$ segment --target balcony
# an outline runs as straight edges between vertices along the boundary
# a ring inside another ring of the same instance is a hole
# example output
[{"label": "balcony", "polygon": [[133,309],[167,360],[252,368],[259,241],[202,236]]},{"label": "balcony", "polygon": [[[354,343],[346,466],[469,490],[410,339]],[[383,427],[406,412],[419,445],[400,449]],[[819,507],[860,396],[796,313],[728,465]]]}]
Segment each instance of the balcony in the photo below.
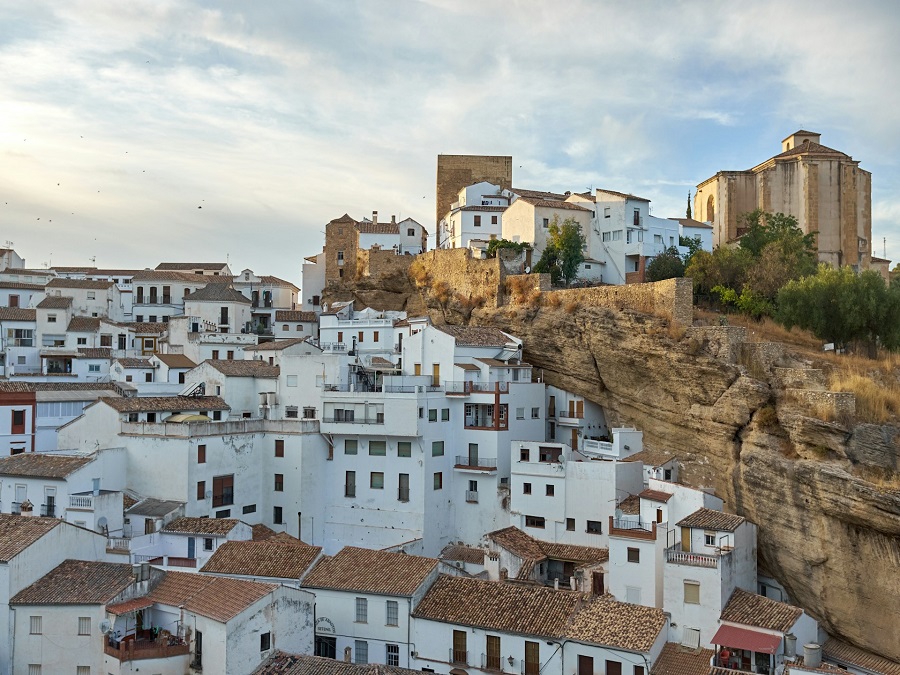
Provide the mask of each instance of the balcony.
[{"label": "balcony", "polygon": [[449,395],[459,395],[466,396],[475,393],[508,393],[510,382],[490,382],[468,381],[445,381],[443,384],[444,391]]},{"label": "balcony", "polygon": [[456,456],[454,468],[461,469],[480,470],[495,471],[497,468],[497,458],[483,458],[472,456]]},{"label": "balcony", "polygon": [[656,540],[656,530],[657,524],[654,522],[649,522],[638,519],[618,519],[610,516],[609,521],[609,534],[612,536],[618,536],[636,539],[652,540]]},{"label": "balcony", "polygon": [[478,495],[478,491],[466,490],[466,503],[478,503],[479,501]]},{"label": "balcony", "polygon": [[89,510],[93,510],[93,495],[69,495],[69,509]]},{"label": "balcony", "polygon": [[41,517],[56,517],[56,506],[53,502],[49,504],[42,504],[40,508],[40,513]]},{"label": "balcony", "polygon": [[459,665],[468,665],[468,652],[464,650],[452,649],[452,647],[449,651],[449,658],[451,663]]},{"label": "balcony", "polygon": [[383,425],[384,421],[383,414],[376,417],[352,417],[348,419],[345,417],[326,417],[322,419],[322,423],[329,424],[333,423],[344,424],[374,424]]},{"label": "balcony", "polygon": [[718,568],[719,566],[721,557],[730,553],[731,549],[723,549],[720,554],[709,554],[689,552],[683,551],[680,543],[666,549],[666,561],[675,564],[709,568]]},{"label": "balcony", "polygon": [[131,539],[123,537],[110,537],[107,542],[107,548],[116,551],[130,551]]},{"label": "balcony", "polygon": [[410,498],[410,489],[401,487],[402,488],[398,488],[398,501],[403,502],[409,502]]},{"label": "balcony", "polygon": [[160,638],[153,640],[126,640],[119,642],[107,636],[103,636],[104,653],[115,658],[120,661],[126,661],[167,658],[181,656],[189,656],[191,647],[185,642],[174,636],[168,637],[164,643]]},{"label": "balcony", "polygon": [[481,654],[482,669],[489,670],[501,671],[501,658],[499,655],[489,654]]}]

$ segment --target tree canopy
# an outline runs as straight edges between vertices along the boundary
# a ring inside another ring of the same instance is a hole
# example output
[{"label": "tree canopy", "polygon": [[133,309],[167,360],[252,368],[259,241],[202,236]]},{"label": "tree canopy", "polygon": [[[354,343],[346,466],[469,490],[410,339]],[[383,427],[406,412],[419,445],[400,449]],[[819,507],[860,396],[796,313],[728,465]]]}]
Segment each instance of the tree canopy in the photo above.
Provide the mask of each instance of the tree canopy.
[{"label": "tree canopy", "polygon": [[583,250],[585,243],[585,238],[582,233],[580,224],[572,218],[568,218],[560,225],[559,218],[555,216],[549,226],[547,244],[540,259],[534,268],[535,272],[550,274],[552,283],[556,284],[561,281],[568,285],[577,277],[578,269],[584,258]]},{"label": "tree canopy", "polygon": [[496,258],[498,249],[511,249],[518,253],[531,248],[530,244],[523,242],[515,242],[505,239],[493,239],[488,242],[486,250],[486,256],[489,258]]},{"label": "tree canopy", "polygon": [[684,262],[676,247],[670,247],[662,253],[653,258],[646,268],[646,277],[647,281],[654,282],[672,278],[683,277],[685,272],[685,267]]}]

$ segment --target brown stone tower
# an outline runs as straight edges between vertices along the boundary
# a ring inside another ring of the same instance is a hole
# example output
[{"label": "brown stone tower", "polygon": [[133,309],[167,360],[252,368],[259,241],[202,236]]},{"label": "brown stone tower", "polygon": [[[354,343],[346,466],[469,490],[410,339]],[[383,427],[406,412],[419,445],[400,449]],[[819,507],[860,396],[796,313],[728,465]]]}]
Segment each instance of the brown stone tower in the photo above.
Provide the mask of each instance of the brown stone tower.
[{"label": "brown stone tower", "polygon": [[487,181],[506,189],[512,186],[512,156],[448,155],[438,155],[437,163],[435,232],[442,217],[450,211],[451,204],[456,201],[459,190],[464,187],[480,181]]}]

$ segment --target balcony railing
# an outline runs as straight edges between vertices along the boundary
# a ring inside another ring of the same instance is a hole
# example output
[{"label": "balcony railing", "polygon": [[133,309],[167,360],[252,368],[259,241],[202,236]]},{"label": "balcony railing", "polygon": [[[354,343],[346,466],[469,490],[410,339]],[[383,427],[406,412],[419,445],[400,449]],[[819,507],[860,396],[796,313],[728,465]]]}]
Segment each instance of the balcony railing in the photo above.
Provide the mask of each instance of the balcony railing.
[{"label": "balcony railing", "polygon": [[131,640],[119,642],[103,635],[104,653],[121,661],[165,658],[179,656],[185,656],[190,654],[190,646],[185,642],[173,637],[168,638],[166,642],[147,640]]},{"label": "balcony railing", "polygon": [[455,467],[458,468],[477,468],[493,470],[497,468],[497,458],[485,458],[469,456],[465,455],[466,456],[456,456]]},{"label": "balcony railing", "polygon": [[40,513],[41,517],[56,517],[56,504],[42,504],[41,506]]},{"label": "balcony railing", "polygon": [[656,540],[657,523],[644,521],[639,519],[621,519],[610,516],[609,523],[610,527],[609,532],[610,535],[627,537],[637,539],[651,540]]},{"label": "balcony railing", "polygon": [[[682,551],[680,543],[666,549],[666,561],[675,564],[712,568],[718,568],[721,556],[689,552]],[[723,553],[730,553],[730,551],[723,551]]]},{"label": "balcony railing", "polygon": [[401,487],[402,488],[398,488],[398,501],[403,502],[409,502],[410,496],[410,489]]},{"label": "balcony railing", "polygon": [[345,484],[345,497],[356,498],[356,488],[355,484]]},{"label": "balcony railing", "polygon": [[11,502],[11,513],[14,514],[21,514],[21,503],[19,502]]},{"label": "balcony railing", "polygon": [[479,503],[478,495],[478,491],[466,490],[466,503]]},{"label": "balcony railing", "polygon": [[444,381],[443,386],[446,393],[451,394],[463,394],[467,395],[473,393],[509,393],[509,382],[491,382],[469,381]]},{"label": "balcony railing", "polygon": [[481,654],[482,669],[501,671],[501,657],[498,655],[493,655]]},{"label": "balcony railing", "polygon": [[214,494],[212,499],[212,503],[213,507],[229,506],[234,504],[233,492],[226,492],[222,494]]},{"label": "balcony railing", "polygon": [[463,650],[459,650],[451,648],[449,651],[449,656],[451,663],[455,664],[468,665],[468,652]]},{"label": "balcony railing", "polygon": [[113,537],[108,539],[107,544],[107,548],[115,550],[122,550],[126,551],[130,550],[130,546],[131,540],[127,538],[121,537]]},{"label": "balcony railing", "polygon": [[69,508],[78,509],[82,509],[93,510],[93,495],[69,495]]},{"label": "balcony railing", "polygon": [[563,411],[558,411],[558,418],[579,419],[585,418],[583,412]]},{"label": "balcony railing", "polygon": [[331,417],[326,417],[322,419],[322,423],[335,423],[358,424],[384,424],[384,420],[383,417],[354,417],[350,419]]}]

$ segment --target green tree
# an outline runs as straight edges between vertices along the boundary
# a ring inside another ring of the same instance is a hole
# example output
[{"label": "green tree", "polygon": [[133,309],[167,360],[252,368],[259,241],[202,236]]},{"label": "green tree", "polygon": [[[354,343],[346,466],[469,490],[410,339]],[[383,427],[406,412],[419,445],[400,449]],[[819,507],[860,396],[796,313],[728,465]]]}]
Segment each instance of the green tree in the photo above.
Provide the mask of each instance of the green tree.
[{"label": "green tree", "polygon": [[716,285],[734,289],[742,288],[746,281],[749,268],[752,263],[752,256],[746,251],[740,248],[718,247],[712,252],[700,250],[693,255],[684,275],[693,279],[695,291],[699,294],[710,295]]},{"label": "green tree", "polygon": [[751,212],[742,214],[739,218],[739,230],[745,231],[740,240],[740,247],[750,252],[757,259],[761,254],[766,245],[777,241],[789,248],[806,251],[815,257],[815,233],[806,234],[799,228],[797,219],[793,216],[782,213],[769,213],[757,209]]},{"label": "green tree", "polygon": [[686,218],[688,219],[692,219],[691,202],[691,193],[690,191],[688,192],[687,201]]},{"label": "green tree", "polygon": [[585,238],[582,233],[580,224],[572,218],[568,218],[560,225],[558,217],[555,216],[549,226],[547,244],[540,259],[534,268],[535,272],[551,274],[551,280],[555,283],[562,281],[568,286],[577,276],[578,268],[584,260],[583,250],[585,243]]},{"label": "green tree", "polygon": [[687,267],[695,254],[701,250],[702,245],[700,236],[698,235],[691,237],[679,236],[679,246],[688,248],[688,253],[683,258],[684,267]]},{"label": "green tree", "polygon": [[490,240],[486,249],[486,254],[488,258],[496,258],[498,249],[511,249],[518,253],[531,248],[530,244],[523,242],[515,242],[504,239],[494,239]]},{"label": "green tree", "polygon": [[670,247],[660,254],[653,258],[646,268],[646,279],[651,282],[660,281],[672,278],[683,277],[685,273],[685,268],[684,263],[676,247]]}]

